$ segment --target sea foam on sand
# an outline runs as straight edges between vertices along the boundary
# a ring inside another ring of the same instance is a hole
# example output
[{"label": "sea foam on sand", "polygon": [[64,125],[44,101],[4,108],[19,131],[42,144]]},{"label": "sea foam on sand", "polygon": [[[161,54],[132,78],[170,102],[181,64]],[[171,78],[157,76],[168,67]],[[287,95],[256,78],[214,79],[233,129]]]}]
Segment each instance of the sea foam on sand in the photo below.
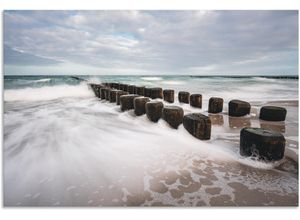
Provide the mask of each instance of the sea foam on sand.
[{"label": "sea foam on sand", "polygon": [[[178,205],[189,205],[189,201],[194,205],[215,205],[213,196],[204,192],[210,185],[208,181],[216,188],[225,188],[217,193],[226,197],[228,201],[234,202],[235,196],[233,189],[225,181],[238,182],[245,187],[254,187],[249,179],[249,174],[257,178],[271,170],[271,174],[264,177],[265,184],[259,184],[255,190],[263,190],[276,189],[280,195],[286,194],[293,200],[293,188],[297,192],[297,182],[292,173],[290,176],[273,175],[276,164],[269,164],[240,157],[238,151],[238,145],[231,142],[225,142],[215,134],[210,141],[200,141],[189,134],[181,125],[178,130],[170,128],[168,124],[162,120],[157,123],[150,122],[146,116],[136,117],[132,111],[121,112],[119,107],[112,103],[101,101],[94,97],[83,97],[73,98],[60,98],[61,101],[52,101],[36,102],[32,102],[32,106],[14,105],[15,112],[10,112],[4,115],[5,136],[4,151],[4,169],[5,205],[133,205],[157,205],[161,204]],[[181,106],[191,112],[195,110],[185,105]],[[224,175],[232,176],[228,180],[224,179]],[[263,198],[258,204],[267,202]],[[284,184],[289,181],[288,189]],[[166,177],[175,179],[175,183]],[[249,172],[246,175],[239,172]],[[238,174],[239,178],[234,177]]]},{"label": "sea foam on sand", "polygon": [[[242,126],[249,125],[255,127],[267,126],[258,119],[259,108],[273,95],[272,100],[276,98],[275,92],[270,94],[272,87],[267,85],[269,81],[262,81],[258,90],[262,87],[267,93],[266,97],[261,97],[261,93],[254,89],[254,82],[240,84],[238,80],[232,80],[231,84],[237,84],[233,93],[218,81],[209,79],[207,84],[197,79],[188,87],[189,81],[182,83],[176,78],[177,83],[168,86],[177,92],[181,90],[203,94],[203,109],[198,109],[179,102],[176,94],[174,104],[183,107],[185,114],[196,112],[208,115],[212,121],[212,135],[210,141],[201,141],[190,135],[181,124],[177,130],[173,129],[164,121],[160,120],[156,123],[150,122],[145,115],[139,117],[135,116],[133,111],[121,112],[120,107],[95,97],[86,84],[45,86],[40,88],[6,89],[4,93],[4,206],[89,206],[146,205],[155,206],[166,205],[189,206],[227,205],[298,205],[298,165],[294,160],[297,156],[289,151],[283,160],[275,163],[267,163],[239,156],[239,133]],[[287,141],[287,149],[297,153],[298,145],[298,105],[277,102],[276,105],[284,105],[288,111],[287,120],[283,123],[273,123],[267,125],[273,129],[283,131]],[[227,102],[233,98],[244,98],[248,101],[253,101],[251,115],[236,120],[227,116]],[[223,97],[225,102],[223,113],[215,115],[207,114],[208,99],[213,95]],[[295,95],[287,95],[291,92],[286,84],[280,82],[276,87],[281,93],[279,99],[295,99]],[[147,80],[165,88],[161,79],[150,79],[142,81],[147,85]],[[285,88],[289,92],[282,92]],[[143,84],[137,81],[136,85]]]}]

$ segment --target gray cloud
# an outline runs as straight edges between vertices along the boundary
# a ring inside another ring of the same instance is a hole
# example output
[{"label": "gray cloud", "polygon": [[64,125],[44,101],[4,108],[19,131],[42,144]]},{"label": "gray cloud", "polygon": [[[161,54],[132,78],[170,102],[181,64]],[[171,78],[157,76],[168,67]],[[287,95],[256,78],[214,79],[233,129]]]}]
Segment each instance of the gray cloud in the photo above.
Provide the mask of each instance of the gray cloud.
[{"label": "gray cloud", "polygon": [[[292,11],[4,11],[4,42],[6,46],[30,55],[60,62],[59,66],[67,70],[73,70],[72,65],[81,65],[82,69],[74,72],[80,74],[91,70],[90,74],[137,74],[141,73],[158,74],[258,74],[277,74],[281,73],[298,74],[298,11]],[[41,67],[47,64],[40,60],[36,59],[34,64]],[[18,63],[17,58],[13,63],[6,62],[9,53],[5,53],[5,65]]]},{"label": "gray cloud", "polygon": [[61,63],[61,62],[51,59],[37,56],[22,52],[23,51],[18,51],[11,48],[5,45],[4,48],[4,55],[5,53],[4,59],[4,63],[7,65],[26,66],[44,66],[55,65]]}]

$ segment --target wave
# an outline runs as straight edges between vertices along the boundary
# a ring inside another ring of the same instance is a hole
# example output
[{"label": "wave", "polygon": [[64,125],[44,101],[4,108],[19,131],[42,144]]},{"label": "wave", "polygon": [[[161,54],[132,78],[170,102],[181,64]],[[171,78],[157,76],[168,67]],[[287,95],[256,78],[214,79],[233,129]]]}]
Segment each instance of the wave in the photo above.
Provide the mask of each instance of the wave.
[{"label": "wave", "polygon": [[265,82],[275,82],[279,80],[277,78],[273,78],[259,77],[252,77],[253,81],[254,80]]},{"label": "wave", "polygon": [[49,78],[44,79],[35,80],[32,82],[48,82],[52,80]]},{"label": "wave", "polygon": [[93,96],[92,91],[88,89],[87,85],[84,83],[77,85],[64,85],[50,86],[46,86],[38,88],[33,88],[29,87],[21,89],[10,89],[4,90],[4,101],[34,101],[51,100],[60,98],[73,97],[91,97]]},{"label": "wave", "polygon": [[[288,181],[294,182],[287,184],[276,177],[276,181],[271,177],[265,176],[261,178],[265,171],[256,170],[252,173],[248,166],[265,170],[273,169],[278,163],[266,163],[248,158],[243,158],[239,154],[237,145],[230,143],[219,141],[217,135],[224,135],[225,130],[214,127],[212,139],[208,141],[200,141],[188,133],[181,124],[177,130],[171,128],[164,120],[159,120],[157,124],[149,121],[146,115],[135,117],[133,110],[121,112],[120,107],[102,100],[80,98],[74,102],[74,100],[65,100],[36,106],[32,112],[32,106],[26,109],[21,102],[21,111],[12,111],[4,115],[5,133],[4,137],[5,181],[5,204],[24,204],[51,205],[55,204],[68,205],[74,205],[72,198],[76,198],[76,204],[82,205],[89,204],[91,198],[99,199],[97,195],[101,191],[101,198],[105,198],[107,202],[119,197],[115,195],[123,189],[132,192],[147,186],[149,178],[157,172],[157,167],[169,171],[186,170],[194,176],[192,163],[201,161],[198,168],[202,170],[210,166],[217,168],[223,164],[237,168],[238,172],[227,170],[232,181],[241,182],[248,187],[259,184],[262,190],[294,190],[297,186],[292,178],[283,177]],[[84,83],[76,86],[59,86],[13,90],[9,92],[22,99],[30,97],[35,98],[39,96],[44,99],[65,97],[76,97],[93,96]],[[218,179],[214,181],[215,187],[224,184],[223,173],[213,169]],[[254,176],[258,181],[251,181],[248,174]],[[181,104],[185,109],[194,110],[188,105]],[[239,164],[248,165],[247,169]],[[24,173],[24,169],[30,171]],[[239,135],[234,133],[233,137]],[[35,198],[41,195],[39,199]]]},{"label": "wave", "polygon": [[186,83],[182,81],[169,80],[171,81],[164,81],[163,84],[168,85],[181,85]]},{"label": "wave", "polygon": [[239,79],[256,78],[260,78],[277,79],[298,79],[298,75],[191,75],[188,77],[197,78],[234,78]]},{"label": "wave", "polygon": [[158,81],[162,80],[162,77],[142,77],[141,79],[148,81]]},{"label": "wave", "polygon": [[93,83],[102,83],[103,80],[99,78],[96,77],[96,76],[92,76],[88,78],[88,82]]}]

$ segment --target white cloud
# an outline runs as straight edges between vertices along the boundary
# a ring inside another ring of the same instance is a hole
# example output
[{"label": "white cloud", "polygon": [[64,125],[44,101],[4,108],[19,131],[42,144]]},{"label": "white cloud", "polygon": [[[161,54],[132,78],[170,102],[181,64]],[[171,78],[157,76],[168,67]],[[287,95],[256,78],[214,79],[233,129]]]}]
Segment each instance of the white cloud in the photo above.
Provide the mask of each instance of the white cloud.
[{"label": "white cloud", "polygon": [[80,65],[83,72],[101,70],[98,72],[112,72],[138,74],[142,71],[149,73],[162,74],[166,73],[177,74],[218,74],[224,71],[234,73],[251,73],[264,74],[266,69],[269,74],[286,71],[292,74],[298,74],[298,12],[294,11],[5,11],[4,16],[5,25],[4,27],[5,45],[38,57],[43,57],[68,63],[64,66],[65,70],[72,70],[71,64]]}]

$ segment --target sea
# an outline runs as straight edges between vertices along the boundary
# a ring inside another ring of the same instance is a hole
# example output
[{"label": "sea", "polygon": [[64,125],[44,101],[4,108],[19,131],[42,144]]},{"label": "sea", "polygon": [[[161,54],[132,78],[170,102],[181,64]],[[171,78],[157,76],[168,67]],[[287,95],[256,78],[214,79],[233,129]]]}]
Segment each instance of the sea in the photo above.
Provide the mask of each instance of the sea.
[{"label": "sea", "polygon": [[[94,76],[86,75],[73,77],[68,75],[58,76],[4,76],[3,105],[3,182],[4,206],[194,206],[268,206],[277,205],[298,206],[298,76],[285,77],[255,76],[172,76],[168,75],[156,76]],[[88,83],[102,83],[115,82],[175,90],[175,102],[171,104],[163,101],[164,105],[174,105],[182,107],[185,113],[201,113],[209,116],[212,121],[211,139],[203,142],[189,134],[182,125],[173,130],[162,118],[156,123],[150,122],[146,116],[135,116],[133,110],[122,112],[119,106],[96,97]],[[239,137],[241,128],[250,126],[268,129],[282,133],[286,140],[285,156],[280,162],[266,162],[253,158],[242,157],[239,153]],[[259,109],[265,105],[283,106],[288,110],[285,122],[268,122],[259,120]],[[228,102],[233,99],[239,99],[251,103],[251,114],[242,118],[228,117]],[[188,104],[179,103],[177,95],[180,90],[203,95],[202,109],[192,107]],[[220,97],[224,99],[223,113],[218,114],[207,114],[209,97]]]}]

